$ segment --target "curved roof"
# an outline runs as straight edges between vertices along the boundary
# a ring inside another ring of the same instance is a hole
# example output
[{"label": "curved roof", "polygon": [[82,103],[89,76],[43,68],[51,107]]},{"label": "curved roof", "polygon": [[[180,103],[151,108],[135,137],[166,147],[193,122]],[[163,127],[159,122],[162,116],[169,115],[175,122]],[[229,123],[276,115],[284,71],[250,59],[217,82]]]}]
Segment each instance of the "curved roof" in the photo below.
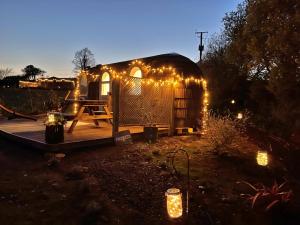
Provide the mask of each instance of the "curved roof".
[{"label": "curved roof", "polygon": [[118,71],[122,71],[128,69],[131,62],[135,60],[140,60],[146,64],[149,65],[154,68],[165,66],[171,66],[175,68],[178,73],[183,75],[184,76],[188,76],[192,75],[201,77],[202,76],[202,72],[196,63],[195,63],[188,58],[182,55],[175,53],[171,53],[167,54],[164,54],[141,58],[129,60],[115,63],[102,65],[101,64],[97,65],[94,67],[90,68],[90,72],[93,73],[98,74],[102,66],[108,66],[113,68]]}]

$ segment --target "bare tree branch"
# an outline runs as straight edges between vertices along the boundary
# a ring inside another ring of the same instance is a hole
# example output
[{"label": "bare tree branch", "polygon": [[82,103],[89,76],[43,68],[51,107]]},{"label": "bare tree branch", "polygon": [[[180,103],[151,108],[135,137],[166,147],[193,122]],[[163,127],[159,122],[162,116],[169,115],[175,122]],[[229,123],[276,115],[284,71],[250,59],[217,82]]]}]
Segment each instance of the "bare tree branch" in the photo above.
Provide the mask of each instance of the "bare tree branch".
[{"label": "bare tree branch", "polygon": [[75,55],[75,56],[72,62],[73,63],[75,67],[74,68],[74,72],[76,73],[80,71],[81,70],[86,70],[87,68],[95,65],[95,61],[93,53],[87,48],[85,48],[81,50],[76,52]]},{"label": "bare tree branch", "polygon": [[13,72],[14,71],[10,68],[0,68],[0,79],[2,79],[6,77],[7,76],[11,75]]}]

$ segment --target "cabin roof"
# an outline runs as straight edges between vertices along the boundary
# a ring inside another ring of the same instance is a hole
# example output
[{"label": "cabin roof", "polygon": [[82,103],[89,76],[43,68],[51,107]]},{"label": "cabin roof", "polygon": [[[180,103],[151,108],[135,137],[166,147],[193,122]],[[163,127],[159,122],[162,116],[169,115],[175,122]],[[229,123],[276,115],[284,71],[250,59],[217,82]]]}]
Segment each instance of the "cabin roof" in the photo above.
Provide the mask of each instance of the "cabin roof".
[{"label": "cabin roof", "polygon": [[142,58],[140,58],[124,61],[108,64],[101,64],[97,65],[94,67],[90,68],[90,72],[94,73],[95,74],[99,74],[101,67],[106,66],[112,67],[114,69],[118,71],[128,70],[130,62],[134,61],[135,60],[140,60],[146,64],[151,66],[155,68],[165,66],[171,66],[175,68],[178,73],[183,75],[184,76],[188,76],[192,75],[201,77],[202,76],[202,72],[198,65],[185,56],[175,53],[171,53],[167,54],[164,54],[158,55]]}]

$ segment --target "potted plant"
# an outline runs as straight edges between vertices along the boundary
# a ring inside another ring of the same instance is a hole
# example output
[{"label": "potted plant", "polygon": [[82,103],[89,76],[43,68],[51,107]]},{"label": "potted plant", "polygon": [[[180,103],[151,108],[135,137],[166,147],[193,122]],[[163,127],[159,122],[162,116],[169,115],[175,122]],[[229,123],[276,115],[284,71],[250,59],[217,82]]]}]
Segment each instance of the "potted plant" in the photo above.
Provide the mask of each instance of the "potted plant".
[{"label": "potted plant", "polygon": [[51,113],[47,113],[47,118],[45,122],[46,127],[45,134],[45,139],[46,143],[52,144],[56,144],[64,141],[64,125],[66,122],[66,121],[61,113],[57,112],[49,112]]}]

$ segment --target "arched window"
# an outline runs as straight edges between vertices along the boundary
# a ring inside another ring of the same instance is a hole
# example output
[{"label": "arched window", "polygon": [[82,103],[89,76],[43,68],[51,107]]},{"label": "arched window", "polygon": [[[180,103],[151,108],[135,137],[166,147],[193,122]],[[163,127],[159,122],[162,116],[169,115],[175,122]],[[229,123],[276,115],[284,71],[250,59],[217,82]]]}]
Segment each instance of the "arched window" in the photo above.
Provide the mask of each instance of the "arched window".
[{"label": "arched window", "polygon": [[104,72],[102,75],[101,80],[101,95],[104,96],[108,95],[108,92],[110,92],[110,76],[108,72]]},{"label": "arched window", "polygon": [[130,94],[133,95],[139,95],[141,94],[142,84],[142,72],[140,68],[139,67],[135,67],[131,69],[130,76],[133,77],[132,80],[132,85],[130,90]]}]

